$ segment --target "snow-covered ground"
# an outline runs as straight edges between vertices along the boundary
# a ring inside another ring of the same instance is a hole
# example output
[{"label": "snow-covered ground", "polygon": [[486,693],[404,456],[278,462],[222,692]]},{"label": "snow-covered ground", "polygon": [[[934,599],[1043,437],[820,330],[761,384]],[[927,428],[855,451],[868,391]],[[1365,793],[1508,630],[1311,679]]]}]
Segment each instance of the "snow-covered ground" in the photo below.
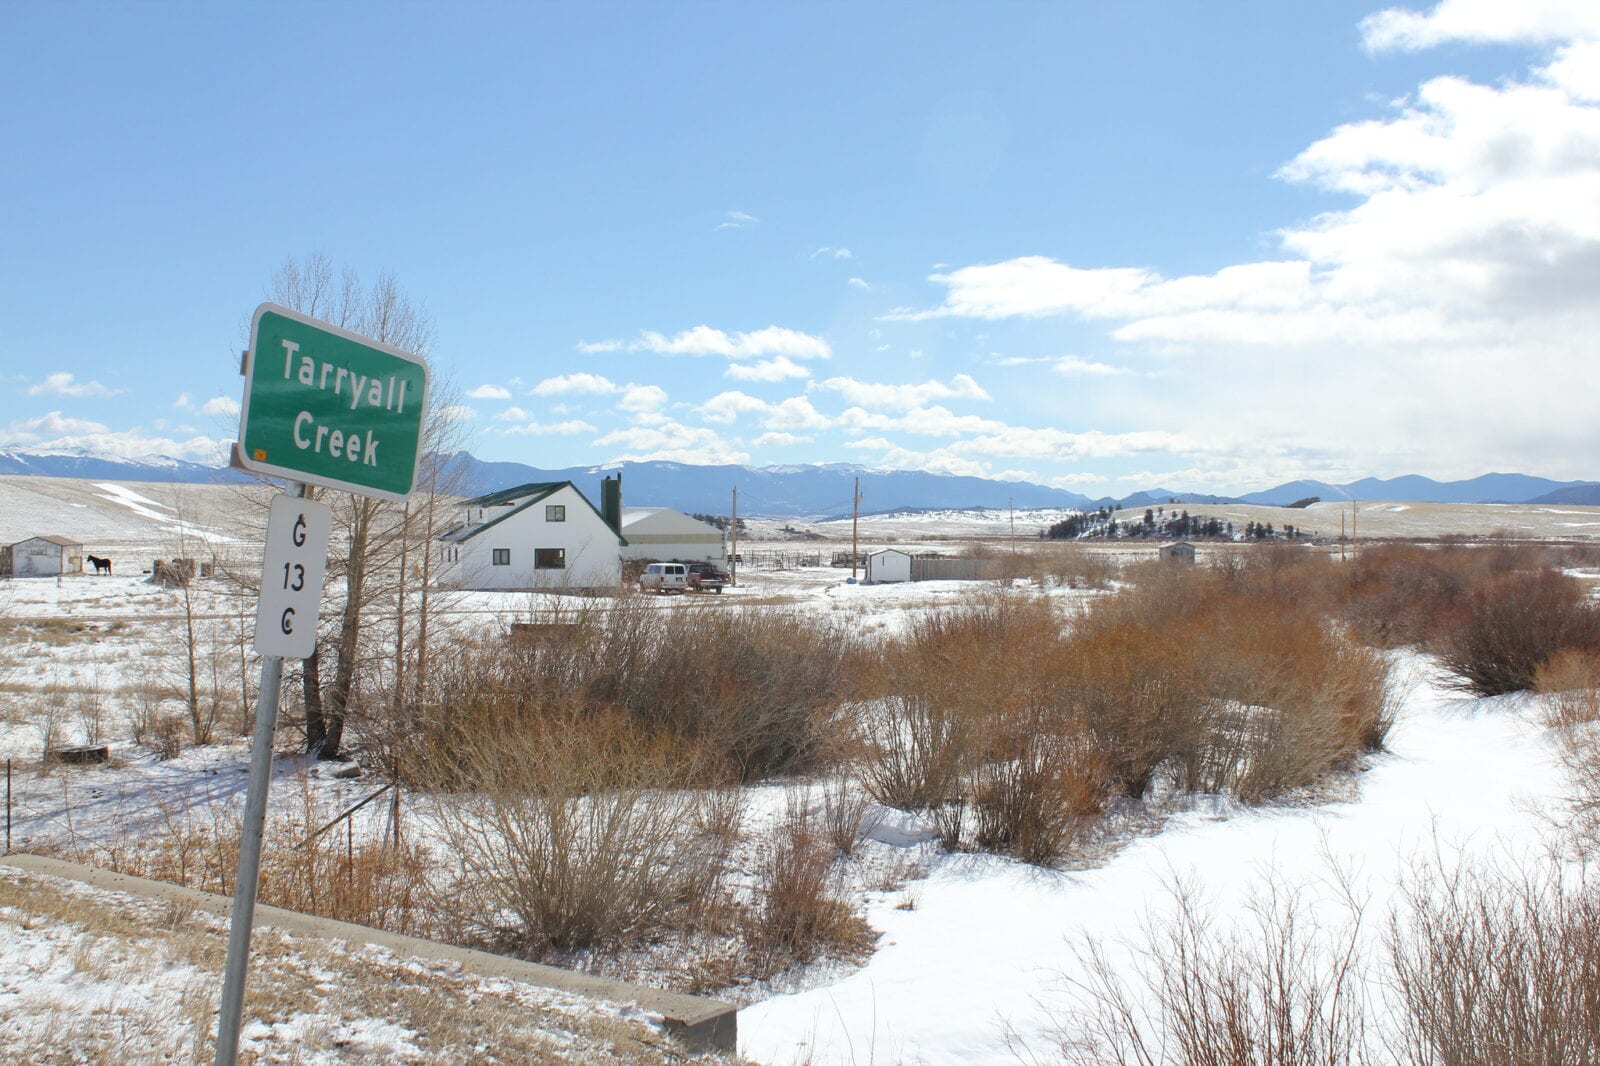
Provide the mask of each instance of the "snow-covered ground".
[{"label": "snow-covered ground", "polygon": [[[1398,657],[1396,679],[1406,693],[1390,743],[1334,802],[1258,808],[1198,802],[1164,812],[1159,833],[1126,833],[1101,864],[1059,873],[988,856],[941,856],[918,817],[886,812],[845,873],[880,938],[875,954],[859,968],[833,962],[729,993],[746,1002],[740,1023],[743,1053],[760,1062],[1013,1062],[1008,1033],[1051,1060],[1051,1031],[1083,936],[1136,940],[1144,922],[1171,905],[1170,882],[1189,876],[1222,915],[1236,915],[1249,892],[1275,875],[1312,895],[1329,893],[1329,860],[1351,867],[1381,913],[1401,876],[1436,847],[1533,848],[1546,830],[1542,816],[1562,787],[1557,760],[1526,696],[1477,701],[1450,689],[1421,655]],[[14,831],[17,845],[64,834],[123,843],[165,818],[239,801],[246,746],[234,738],[162,761],[130,741],[130,722],[150,689],[173,681],[179,624],[192,610],[211,661],[252,685],[259,662],[240,646],[255,605],[222,581],[196,581],[188,604],[176,590],[158,588],[119,558],[117,576],[0,581],[0,615],[22,624],[0,664],[0,756],[32,762],[53,730],[58,743],[109,742],[120,765],[89,771],[18,775]],[[245,552],[257,505],[227,486],[147,486],[0,477],[0,542],[44,531],[83,536],[91,551],[111,544],[134,560],[175,555],[184,538],[197,537],[227,553]],[[642,601],[661,611],[789,610],[834,618],[863,633],[896,634],[920,613],[995,593],[995,582],[938,582],[877,586],[848,583],[848,568],[786,564],[784,569],[740,568],[739,585],[718,596],[659,597]],[[1484,532],[1525,521],[1534,536],[1593,535],[1573,523],[1600,522],[1600,508],[1464,508],[1388,504],[1362,510],[1362,534],[1382,534],[1385,521],[1413,533]],[[1010,515],[1000,511],[863,519],[861,545],[918,545],[952,552],[951,540],[1010,541]],[[462,631],[615,606],[609,597],[463,592],[446,598],[451,623]],[[337,812],[372,791],[374,782],[333,780],[330,768],[280,758],[274,798]],[[849,523],[757,522],[740,549],[750,555],[816,552],[825,560],[849,544]],[[747,792],[745,827],[754,834],[777,821],[797,786],[772,784]],[[1099,593],[1051,587],[1039,592],[1073,608]],[[1250,517],[1277,522],[1312,512],[1250,508]],[[384,804],[363,810],[361,828],[381,833]],[[1129,559],[1153,554],[1153,544],[1106,549]],[[1060,516],[1018,513],[1020,538],[1024,523],[1048,523]],[[13,968],[8,943],[0,934],[0,973]],[[826,541],[795,539],[785,525]]]},{"label": "snow-covered ground", "polygon": [[1275,876],[1286,889],[1331,898],[1337,891],[1330,862],[1352,871],[1374,914],[1386,909],[1399,879],[1443,848],[1503,853],[1536,850],[1561,785],[1558,762],[1546,733],[1531,720],[1532,697],[1475,698],[1450,690],[1424,657],[1407,654],[1397,663],[1397,682],[1408,690],[1386,754],[1375,756],[1359,779],[1357,799],[1318,806],[1216,809],[1211,807],[1174,815],[1157,834],[1136,839],[1099,868],[1058,873],[991,856],[946,857],[913,887],[915,908],[904,909],[905,891],[879,894],[870,901],[868,919],[883,934],[876,953],[861,969],[836,981],[748,1006],[741,1014],[741,1051],[762,1063],[959,1063],[1016,1062],[1007,1038],[1010,1032],[1050,1062],[1054,1026],[1069,979],[1086,976],[1073,948],[1090,935],[1112,945],[1138,942],[1147,923],[1174,908],[1170,887],[1177,877],[1194,884],[1220,915],[1240,915],[1251,893]]}]

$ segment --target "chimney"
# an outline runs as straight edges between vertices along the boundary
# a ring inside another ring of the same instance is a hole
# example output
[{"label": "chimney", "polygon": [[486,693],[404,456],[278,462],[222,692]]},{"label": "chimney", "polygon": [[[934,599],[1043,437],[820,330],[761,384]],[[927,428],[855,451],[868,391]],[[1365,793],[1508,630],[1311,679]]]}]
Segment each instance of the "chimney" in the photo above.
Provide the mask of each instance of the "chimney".
[{"label": "chimney", "polygon": [[601,489],[601,513],[605,522],[620,536],[622,516],[621,487],[622,476],[620,470],[615,477],[603,477]]}]

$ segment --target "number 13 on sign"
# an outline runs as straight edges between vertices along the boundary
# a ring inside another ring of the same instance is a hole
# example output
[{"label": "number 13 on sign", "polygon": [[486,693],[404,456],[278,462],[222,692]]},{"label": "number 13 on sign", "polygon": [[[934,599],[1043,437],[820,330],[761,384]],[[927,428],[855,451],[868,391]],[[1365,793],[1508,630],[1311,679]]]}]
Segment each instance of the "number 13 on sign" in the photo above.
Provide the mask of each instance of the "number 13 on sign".
[{"label": "number 13 on sign", "polygon": [[255,627],[254,647],[259,654],[296,658],[308,658],[315,649],[317,618],[326,562],[331,520],[329,508],[323,503],[282,494],[272,501],[267,529],[261,591]]}]

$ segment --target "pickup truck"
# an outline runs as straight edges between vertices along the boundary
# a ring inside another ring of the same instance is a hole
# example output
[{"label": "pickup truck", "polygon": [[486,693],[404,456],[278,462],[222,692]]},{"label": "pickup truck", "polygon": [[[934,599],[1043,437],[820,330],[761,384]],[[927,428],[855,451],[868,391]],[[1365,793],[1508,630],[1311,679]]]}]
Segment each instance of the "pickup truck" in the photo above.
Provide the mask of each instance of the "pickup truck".
[{"label": "pickup truck", "polygon": [[687,566],[686,580],[688,588],[694,591],[708,591],[719,593],[730,583],[729,575],[709,563],[692,563]]}]

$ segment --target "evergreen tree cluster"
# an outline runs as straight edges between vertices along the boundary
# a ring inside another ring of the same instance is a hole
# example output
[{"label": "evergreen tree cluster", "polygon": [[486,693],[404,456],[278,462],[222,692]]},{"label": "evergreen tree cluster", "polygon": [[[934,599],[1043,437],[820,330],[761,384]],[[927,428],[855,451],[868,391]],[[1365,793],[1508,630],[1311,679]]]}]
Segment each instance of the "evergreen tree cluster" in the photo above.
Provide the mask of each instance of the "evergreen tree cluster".
[{"label": "evergreen tree cluster", "polygon": [[1146,508],[1141,520],[1117,522],[1109,508],[1102,507],[1094,511],[1071,515],[1041,532],[1040,539],[1055,540],[1122,538],[1192,539],[1201,538],[1258,540],[1275,539],[1295,539],[1306,535],[1292,525],[1285,524],[1280,532],[1270,523],[1249,522],[1240,534],[1233,524],[1218,518],[1192,515],[1186,510],[1168,510],[1164,507]]}]

